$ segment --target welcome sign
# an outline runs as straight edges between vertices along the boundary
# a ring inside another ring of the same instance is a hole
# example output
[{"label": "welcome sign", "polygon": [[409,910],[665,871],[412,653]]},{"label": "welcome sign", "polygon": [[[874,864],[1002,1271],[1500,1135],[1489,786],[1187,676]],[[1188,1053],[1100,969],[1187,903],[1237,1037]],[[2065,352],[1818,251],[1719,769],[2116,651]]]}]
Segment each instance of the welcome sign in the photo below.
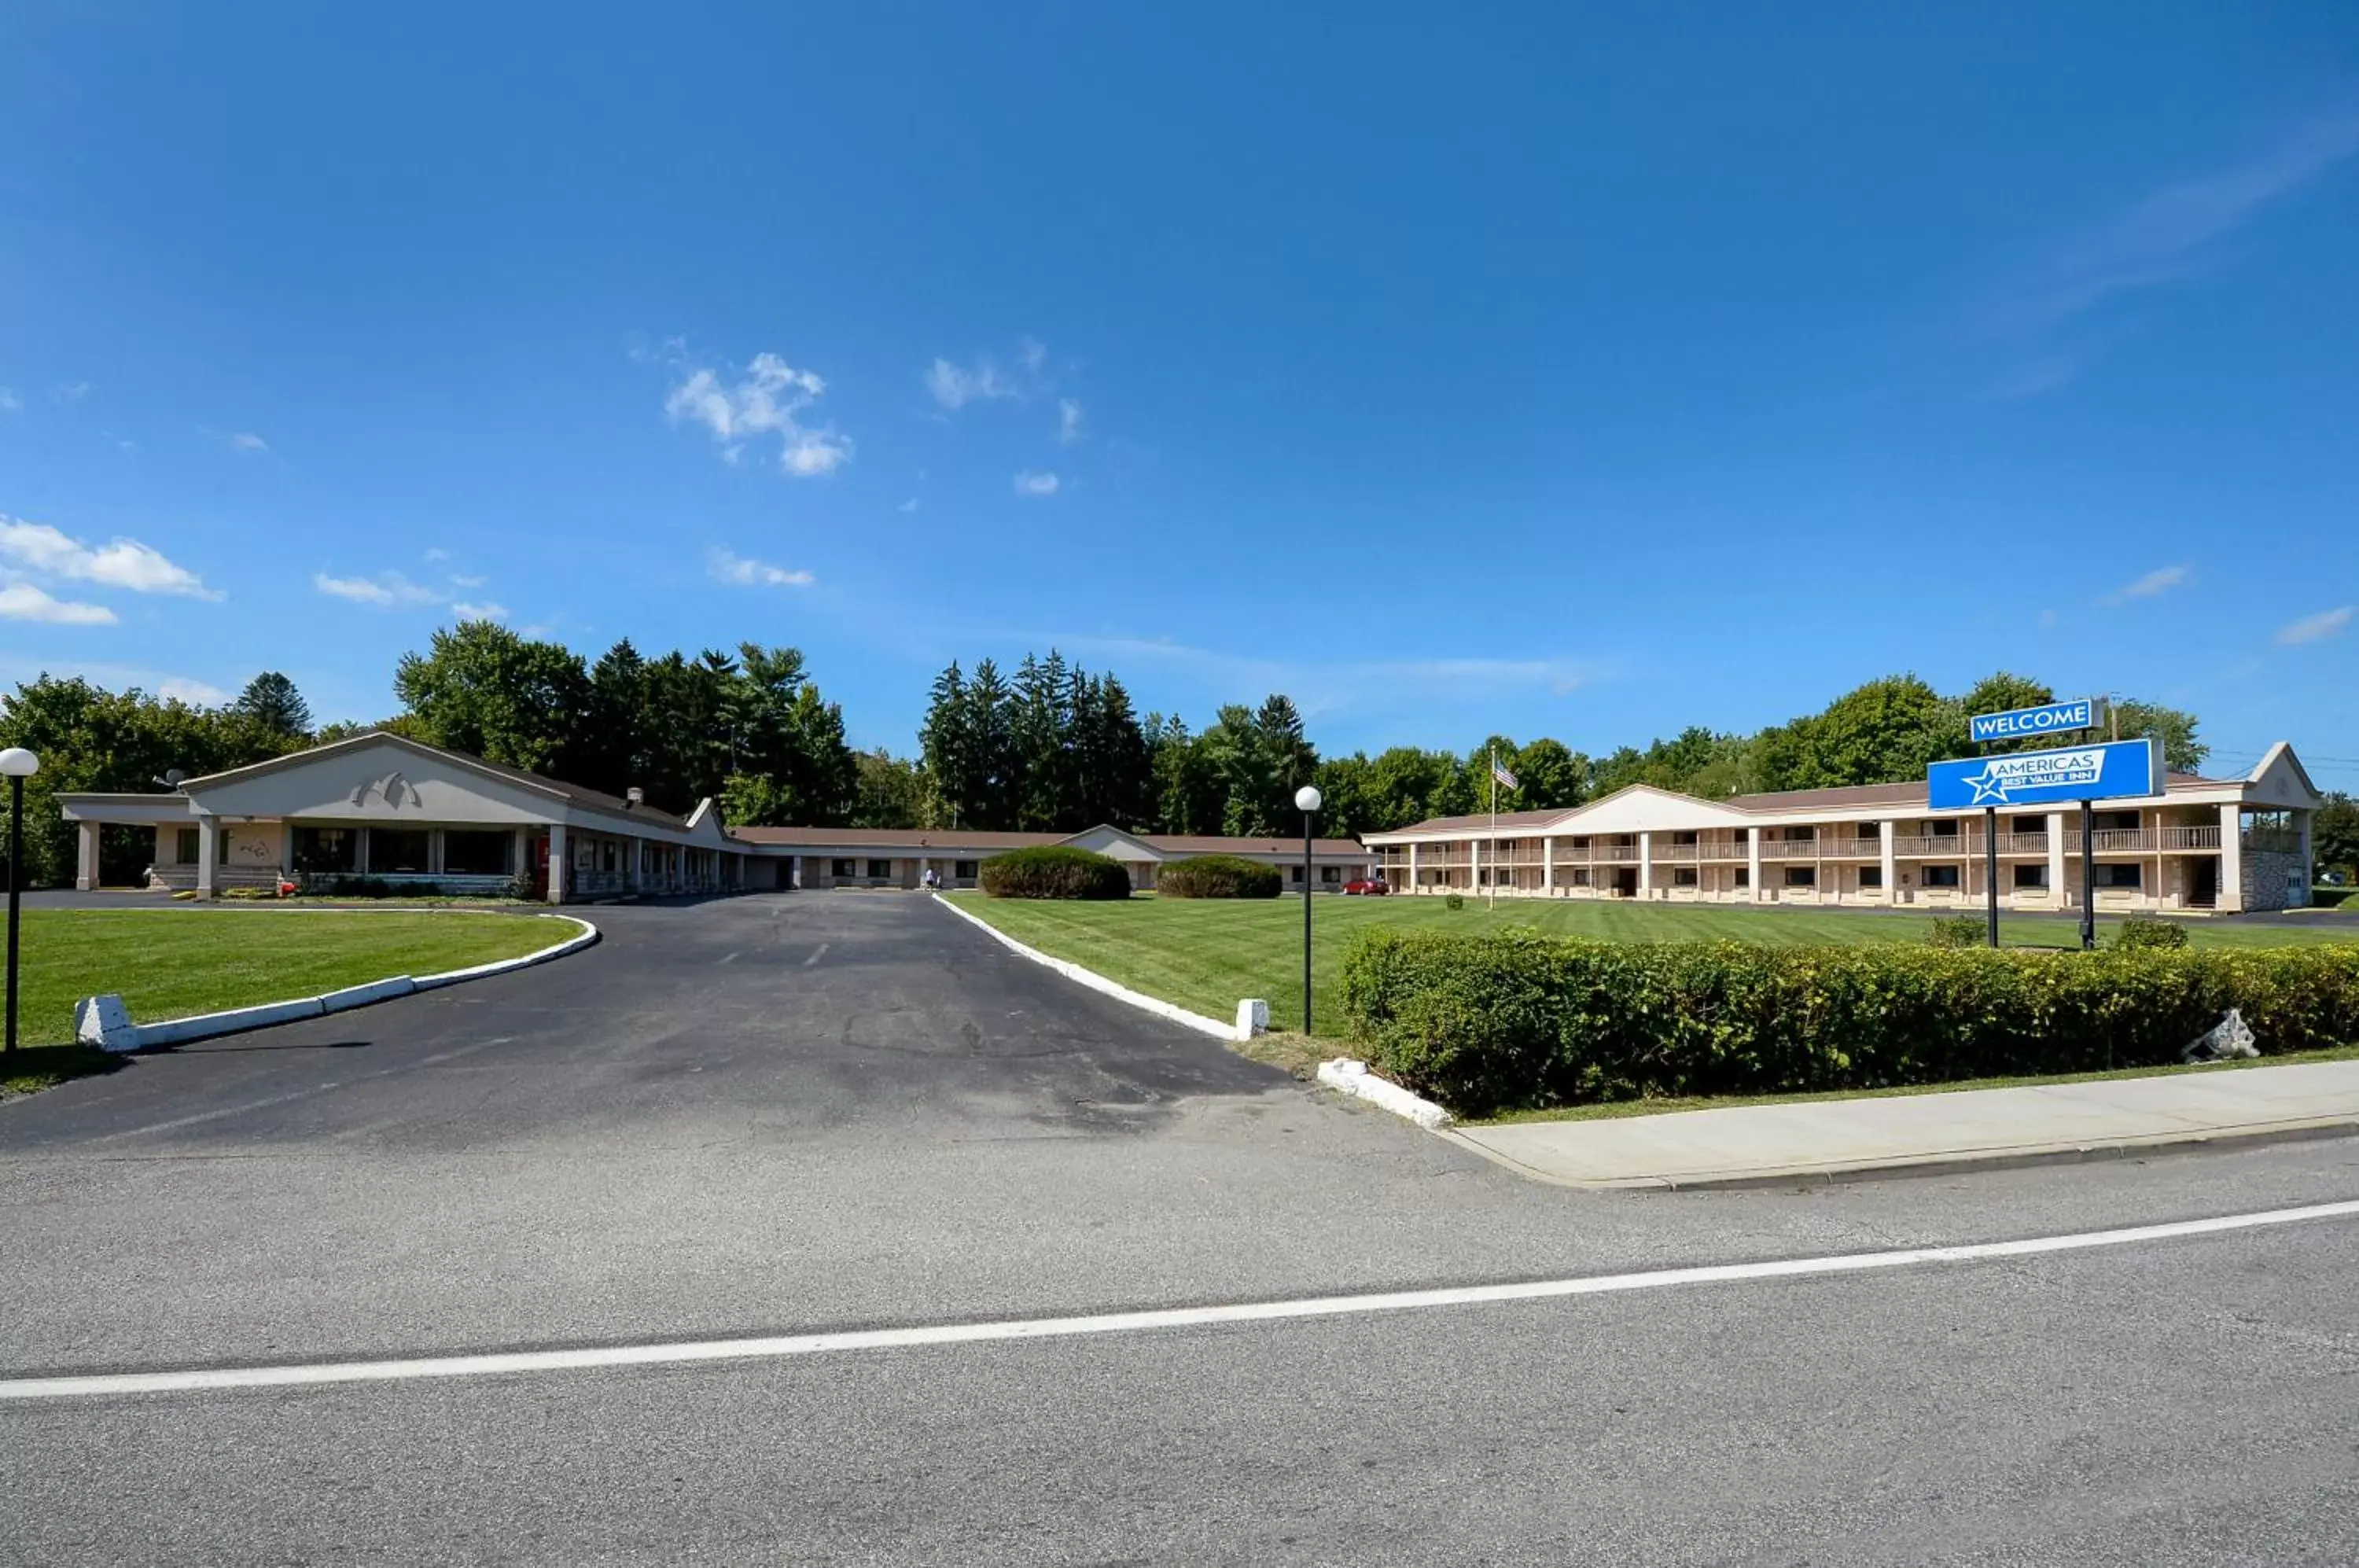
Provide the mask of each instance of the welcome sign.
[{"label": "welcome sign", "polygon": [[1974,716],[1970,719],[1970,737],[1978,744],[2086,729],[2094,726],[2094,701],[2087,698]]}]

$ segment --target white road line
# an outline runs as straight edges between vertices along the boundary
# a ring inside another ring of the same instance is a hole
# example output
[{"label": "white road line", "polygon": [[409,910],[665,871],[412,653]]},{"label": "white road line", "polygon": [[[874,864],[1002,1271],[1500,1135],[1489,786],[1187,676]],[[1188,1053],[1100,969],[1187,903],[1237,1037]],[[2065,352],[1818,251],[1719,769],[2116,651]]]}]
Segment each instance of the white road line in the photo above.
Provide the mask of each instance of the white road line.
[{"label": "white road line", "polygon": [[734,961],[741,955],[740,952],[734,951],[717,961],[717,964],[726,964]]},{"label": "white road line", "polygon": [[822,942],[804,962],[803,966],[807,967],[816,965],[829,950],[831,942]]},{"label": "white road line", "polygon": [[2174,1239],[2359,1215],[2359,1200],[2288,1209],[2022,1240],[1686,1268],[1596,1277],[1074,1316],[708,1341],[348,1362],[0,1380],[0,1401],[140,1394],[165,1394],[759,1359],[1128,1333],[1609,1294],[1680,1286],[1828,1275],[2024,1257]]}]

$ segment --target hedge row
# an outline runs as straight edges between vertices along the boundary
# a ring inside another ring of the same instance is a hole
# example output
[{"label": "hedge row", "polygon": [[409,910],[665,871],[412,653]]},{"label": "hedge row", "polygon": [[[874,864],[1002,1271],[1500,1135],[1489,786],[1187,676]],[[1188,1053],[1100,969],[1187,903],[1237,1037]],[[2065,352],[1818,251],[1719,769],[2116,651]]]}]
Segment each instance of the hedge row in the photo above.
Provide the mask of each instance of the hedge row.
[{"label": "hedge row", "polygon": [[1467,1115],[1629,1098],[1812,1092],[2170,1063],[2231,1007],[2241,1008],[2265,1055],[2359,1043],[2359,944],[2325,943],[2269,949],[2076,953],[1952,951],[1901,943],[1795,949],[1725,942],[1629,943],[1372,931],[1345,959],[1343,996],[1352,1029],[1379,1070]]},{"label": "hedge row", "polygon": [[1159,896],[1188,898],[1277,898],[1282,892],[1284,878],[1276,867],[1231,855],[1208,855],[1179,861],[1164,866],[1158,875],[1156,887]]},{"label": "hedge row", "polygon": [[979,885],[988,896],[1024,898],[1125,899],[1131,892],[1128,874],[1119,862],[1102,855],[1074,847],[1051,845],[1016,850],[984,860],[979,867]]}]

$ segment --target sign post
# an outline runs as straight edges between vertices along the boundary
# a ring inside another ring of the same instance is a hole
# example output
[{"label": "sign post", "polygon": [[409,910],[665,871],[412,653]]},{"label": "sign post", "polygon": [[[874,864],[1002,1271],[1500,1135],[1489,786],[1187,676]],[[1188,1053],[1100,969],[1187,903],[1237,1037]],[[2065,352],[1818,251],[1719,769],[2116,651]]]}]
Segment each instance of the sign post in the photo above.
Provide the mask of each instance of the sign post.
[{"label": "sign post", "polygon": [[[1931,764],[1928,771],[1928,810],[1936,811],[1983,808],[1985,814],[1985,863],[1988,930],[1992,947],[1999,946],[1997,811],[2002,806],[2076,801],[2081,805],[2082,830],[2082,938],[2084,950],[2094,946],[2092,801],[2098,799],[2156,794],[2167,779],[2158,739],[2141,740],[2098,743],[1947,760]],[[1977,744],[2093,724],[2094,702],[2081,701],[1973,717],[1969,731]]]}]

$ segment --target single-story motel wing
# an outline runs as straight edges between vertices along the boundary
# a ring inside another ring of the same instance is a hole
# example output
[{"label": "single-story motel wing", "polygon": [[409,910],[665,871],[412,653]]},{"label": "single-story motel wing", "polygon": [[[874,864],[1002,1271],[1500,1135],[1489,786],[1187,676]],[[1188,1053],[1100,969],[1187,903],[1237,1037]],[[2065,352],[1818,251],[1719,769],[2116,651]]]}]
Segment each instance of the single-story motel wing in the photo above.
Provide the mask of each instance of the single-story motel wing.
[{"label": "single-story motel wing", "polygon": [[[135,884],[213,896],[227,889],[363,878],[457,893],[502,891],[528,877],[534,895],[552,902],[629,894],[702,893],[775,888],[919,887],[930,869],[942,885],[973,886],[982,860],[1012,848],[1060,843],[1102,852],[1125,864],[1136,887],[1151,888],[1163,862],[1221,852],[1282,867],[1297,890],[1305,885],[1301,840],[1134,834],[1108,825],[1073,833],[725,826],[710,798],[685,816],[379,731],[184,782],[173,793],[60,793],[63,816],[78,826],[77,887],[102,886],[102,830],[136,828],[148,848]],[[1311,888],[1331,892],[1372,872],[1375,856],[1354,839],[1321,839],[1312,845]]]},{"label": "single-story motel wing", "polygon": [[[1364,838],[1395,892],[1419,894],[1496,889],[1501,895],[1836,907],[1980,908],[1987,898],[1987,843],[1983,811],[1929,812],[1924,781],[1758,794],[1711,801],[1639,784],[1576,808],[1431,820]],[[2313,868],[2310,823],[2322,799],[2288,744],[2277,743],[2247,777],[2219,779],[2173,773],[2160,795],[2096,801],[2092,839],[2094,899],[2100,911],[2267,910],[2307,906]],[[1997,810],[1998,900],[2005,909],[2076,910],[2082,903],[2080,807]]]}]

